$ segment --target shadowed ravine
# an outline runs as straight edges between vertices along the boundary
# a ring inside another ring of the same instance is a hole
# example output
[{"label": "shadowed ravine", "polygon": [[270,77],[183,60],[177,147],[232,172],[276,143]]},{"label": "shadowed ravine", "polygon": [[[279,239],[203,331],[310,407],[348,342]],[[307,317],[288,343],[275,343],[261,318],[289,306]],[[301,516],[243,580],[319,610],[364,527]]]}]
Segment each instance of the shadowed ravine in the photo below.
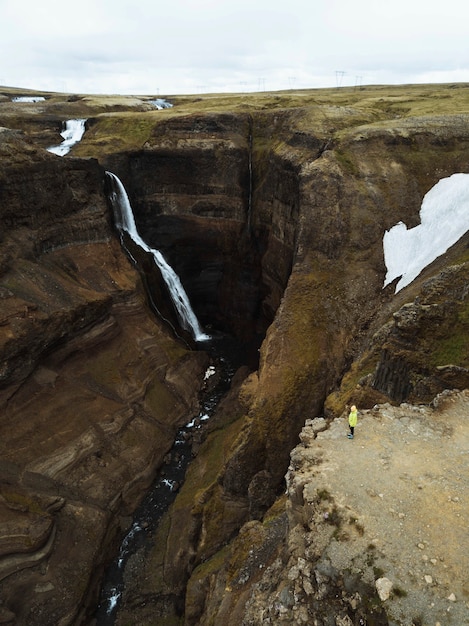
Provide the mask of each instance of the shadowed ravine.
[{"label": "shadowed ravine", "polygon": [[[187,467],[194,455],[193,446],[194,441],[200,443],[204,436],[204,429],[230,385],[231,380],[235,372],[243,363],[243,357],[235,340],[221,334],[217,334],[204,343],[204,347],[210,355],[212,364],[207,370],[205,377],[206,385],[201,397],[201,408],[199,413],[177,433],[173,447],[167,455],[164,465],[133,517],[133,522],[123,538],[118,554],[106,569],[101,588],[100,601],[92,623],[98,626],[111,626],[115,624],[120,605],[125,593],[125,584],[126,570],[129,560],[133,557],[137,564],[145,561],[145,556],[154,544],[154,538],[160,519],[174,500],[184,480]],[[175,599],[175,604],[184,603],[182,599]],[[131,566],[134,573],[135,563]],[[215,382],[211,383],[212,377]]]},{"label": "shadowed ravine", "polygon": [[[106,176],[110,190],[109,194],[117,228],[121,235],[121,243],[134,262],[138,265],[137,261],[125,246],[124,234],[128,235],[137,247],[151,254],[167,286],[180,325],[183,331],[189,332],[194,340],[210,355],[212,365],[206,370],[204,388],[201,393],[199,413],[177,432],[173,447],[166,456],[164,465],[133,516],[133,522],[123,538],[117,555],[107,568],[101,588],[99,605],[94,616],[94,623],[98,626],[113,626],[125,593],[126,569],[130,558],[140,555],[136,563],[145,561],[145,555],[152,546],[159,521],[173,501],[184,480],[187,467],[193,455],[193,441],[201,442],[204,436],[204,428],[216,409],[220,400],[229,388],[234,372],[247,361],[236,340],[220,333],[210,336],[203,331],[178,276],[166,262],[160,252],[148,246],[138,232],[129,199],[122,183],[114,174],[107,172]],[[175,598],[174,604],[182,606],[184,600]]]}]

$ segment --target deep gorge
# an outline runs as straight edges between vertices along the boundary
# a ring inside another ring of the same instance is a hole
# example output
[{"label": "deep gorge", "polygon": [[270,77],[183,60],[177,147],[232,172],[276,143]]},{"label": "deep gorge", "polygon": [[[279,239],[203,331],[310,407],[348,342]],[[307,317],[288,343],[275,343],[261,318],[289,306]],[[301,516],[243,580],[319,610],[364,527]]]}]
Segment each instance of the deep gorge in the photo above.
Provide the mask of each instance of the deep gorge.
[{"label": "deep gorge", "polygon": [[[401,102],[373,87],[370,91],[322,96],[264,96],[255,104],[231,100],[202,111],[202,103],[181,101],[172,111],[151,111],[144,102],[133,110],[120,102],[111,112],[76,98],[24,108],[24,118],[8,103],[0,102],[0,215],[3,227],[1,243],[1,469],[0,522],[4,530],[0,614],[5,624],[87,624],[104,567],[167,454],[179,428],[196,414],[209,356],[178,329],[161,280],[144,257],[140,274],[120,247],[106,193],[105,171],[115,172],[128,190],[138,228],[150,245],[161,250],[182,279],[199,319],[207,329],[235,336],[245,354],[244,363],[209,424],[174,503],[155,533],[155,542],[139,572],[133,571],[118,624],[135,623],[241,623],[246,600],[263,572],[251,567],[246,537],[264,554],[266,568],[288,551],[285,476],[305,418],[340,416],[351,399],[364,409],[381,402],[428,402],[443,389],[468,386],[467,357],[460,340],[465,334],[466,236],[399,295],[383,288],[384,270],[382,233],[400,220],[415,225],[423,194],[442,177],[466,169],[469,140],[465,114],[406,113]],[[62,118],[88,117],[86,135],[64,159],[47,153]],[[314,608],[323,616],[335,610],[324,604]],[[415,101],[426,107],[426,90]]]},{"label": "deep gorge", "polygon": [[[150,245],[162,251],[182,279],[194,307],[204,323],[233,334],[244,341],[259,343],[273,320],[289,277],[294,259],[299,198],[299,183],[297,175],[289,162],[280,159],[270,171],[271,180],[259,180],[257,164],[252,162],[251,146],[245,120],[230,116],[218,116],[213,121],[195,120],[189,128],[187,120],[168,125],[163,132],[174,142],[179,133],[198,134],[197,141],[209,143],[203,150],[177,146],[163,149],[148,149],[141,153],[115,158],[117,170],[132,197],[132,204],[137,225]],[[221,135],[214,151],[208,138],[214,133]],[[269,207],[265,212],[257,209],[262,205]],[[275,207],[275,214],[271,214],[271,207]]]},{"label": "deep gorge", "polygon": [[[280,235],[288,241],[277,240],[269,231],[273,224],[257,226],[254,218],[250,213],[254,198],[244,196],[246,187],[251,191],[255,188],[252,181],[247,182],[243,172],[248,160],[248,173],[252,175],[251,154],[243,154],[239,175],[239,189],[243,195],[239,198],[215,196],[220,205],[214,205],[212,199],[208,200],[203,212],[200,208],[205,194],[210,195],[213,190],[208,187],[197,190],[197,182],[203,174],[200,170],[216,171],[219,166],[216,159],[210,164],[199,164],[194,154],[179,156],[171,154],[129,155],[130,166],[121,168],[132,172],[128,183],[134,191],[135,199],[131,201],[138,230],[149,245],[161,251],[180,276],[195,310],[204,327],[215,334],[226,333],[236,338],[235,354],[225,354],[221,360],[234,360],[248,366],[247,373],[258,368],[259,349],[268,327],[272,322],[287,283],[293,260],[294,222],[283,217]],[[171,328],[177,328],[176,335],[188,337],[178,326],[177,315],[168,315],[168,298],[164,296],[165,290],[154,267],[146,262],[144,253],[127,241],[124,246],[131,247],[131,257],[145,268],[144,279],[152,300],[158,293],[157,313],[164,309],[163,320],[171,319]],[[277,204],[279,214],[287,213],[290,219],[296,217],[292,213],[298,205],[298,182],[291,170],[284,173],[279,163],[276,197],[269,201]],[[174,604],[174,610],[180,611],[183,598],[184,577],[178,584],[178,594],[168,601],[162,589],[154,590],[151,601],[147,596],[146,603],[158,605],[162,603]],[[181,189],[190,191],[195,203],[187,208],[189,215],[164,215],[165,207],[173,201],[185,203],[181,196]],[[262,504],[251,507],[250,514],[261,515],[275,498],[276,485],[269,486],[267,476],[262,479],[262,489],[268,491],[262,495]],[[118,609],[117,620],[138,600],[139,594],[134,584],[123,592],[124,607]],[[226,201],[248,206],[238,220],[232,218],[225,207]],[[157,193],[160,188],[164,188],[164,194]],[[184,161],[188,161],[190,166],[184,167]]]}]

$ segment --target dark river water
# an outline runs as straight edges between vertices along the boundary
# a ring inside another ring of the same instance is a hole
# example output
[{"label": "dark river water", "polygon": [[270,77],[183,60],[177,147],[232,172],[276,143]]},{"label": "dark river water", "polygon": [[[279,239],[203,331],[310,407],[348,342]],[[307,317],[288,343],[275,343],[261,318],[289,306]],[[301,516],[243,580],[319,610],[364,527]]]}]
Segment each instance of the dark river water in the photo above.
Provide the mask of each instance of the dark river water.
[{"label": "dark river water", "polygon": [[162,516],[176,497],[178,489],[183,482],[188,465],[192,458],[192,439],[206,424],[215,411],[219,402],[228,390],[234,373],[246,360],[245,352],[234,339],[222,334],[214,334],[209,341],[203,342],[200,347],[208,352],[212,359],[212,364],[207,370],[205,375],[206,381],[213,376],[215,384],[207,384],[208,391],[202,393],[199,413],[177,432],[173,447],[167,457],[165,465],[161,469],[148,493],[134,514],[133,522],[122,541],[119,552],[106,570],[102,584],[99,605],[91,621],[98,626],[114,626],[124,590],[125,569],[129,558],[141,548],[150,547],[157,526]]}]

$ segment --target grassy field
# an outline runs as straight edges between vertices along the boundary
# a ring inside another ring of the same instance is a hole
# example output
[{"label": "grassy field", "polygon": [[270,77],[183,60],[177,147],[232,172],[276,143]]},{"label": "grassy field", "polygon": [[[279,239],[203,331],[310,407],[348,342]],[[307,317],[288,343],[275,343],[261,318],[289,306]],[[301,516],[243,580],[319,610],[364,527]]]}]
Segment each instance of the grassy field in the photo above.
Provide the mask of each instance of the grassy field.
[{"label": "grassy field", "polygon": [[31,108],[38,105],[44,109],[54,105],[80,105],[84,108],[96,111],[122,109],[131,110],[156,98],[163,97],[173,104],[173,108],[155,112],[156,114],[169,117],[182,114],[228,111],[242,111],[283,108],[324,107],[352,107],[365,111],[380,111],[384,117],[403,116],[414,116],[464,113],[469,112],[469,83],[453,83],[448,84],[390,85],[372,85],[368,86],[319,89],[291,90],[272,92],[262,92],[184,95],[130,95],[108,94],[104,95],[78,94],[67,94],[26,90],[9,87],[0,87],[0,103],[4,109],[10,98],[18,95],[31,96],[43,95],[47,100],[37,105],[21,104],[19,106]]}]

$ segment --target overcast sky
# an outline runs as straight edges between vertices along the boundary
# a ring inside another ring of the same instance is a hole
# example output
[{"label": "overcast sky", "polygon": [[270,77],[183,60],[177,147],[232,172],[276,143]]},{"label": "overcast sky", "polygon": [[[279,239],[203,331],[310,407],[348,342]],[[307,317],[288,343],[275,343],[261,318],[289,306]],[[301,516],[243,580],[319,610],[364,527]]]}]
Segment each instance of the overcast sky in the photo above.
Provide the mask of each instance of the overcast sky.
[{"label": "overcast sky", "polygon": [[280,89],[433,82],[469,82],[469,0],[282,0],[74,0],[0,0],[0,85],[66,92],[168,95],[186,93],[275,90]]}]

